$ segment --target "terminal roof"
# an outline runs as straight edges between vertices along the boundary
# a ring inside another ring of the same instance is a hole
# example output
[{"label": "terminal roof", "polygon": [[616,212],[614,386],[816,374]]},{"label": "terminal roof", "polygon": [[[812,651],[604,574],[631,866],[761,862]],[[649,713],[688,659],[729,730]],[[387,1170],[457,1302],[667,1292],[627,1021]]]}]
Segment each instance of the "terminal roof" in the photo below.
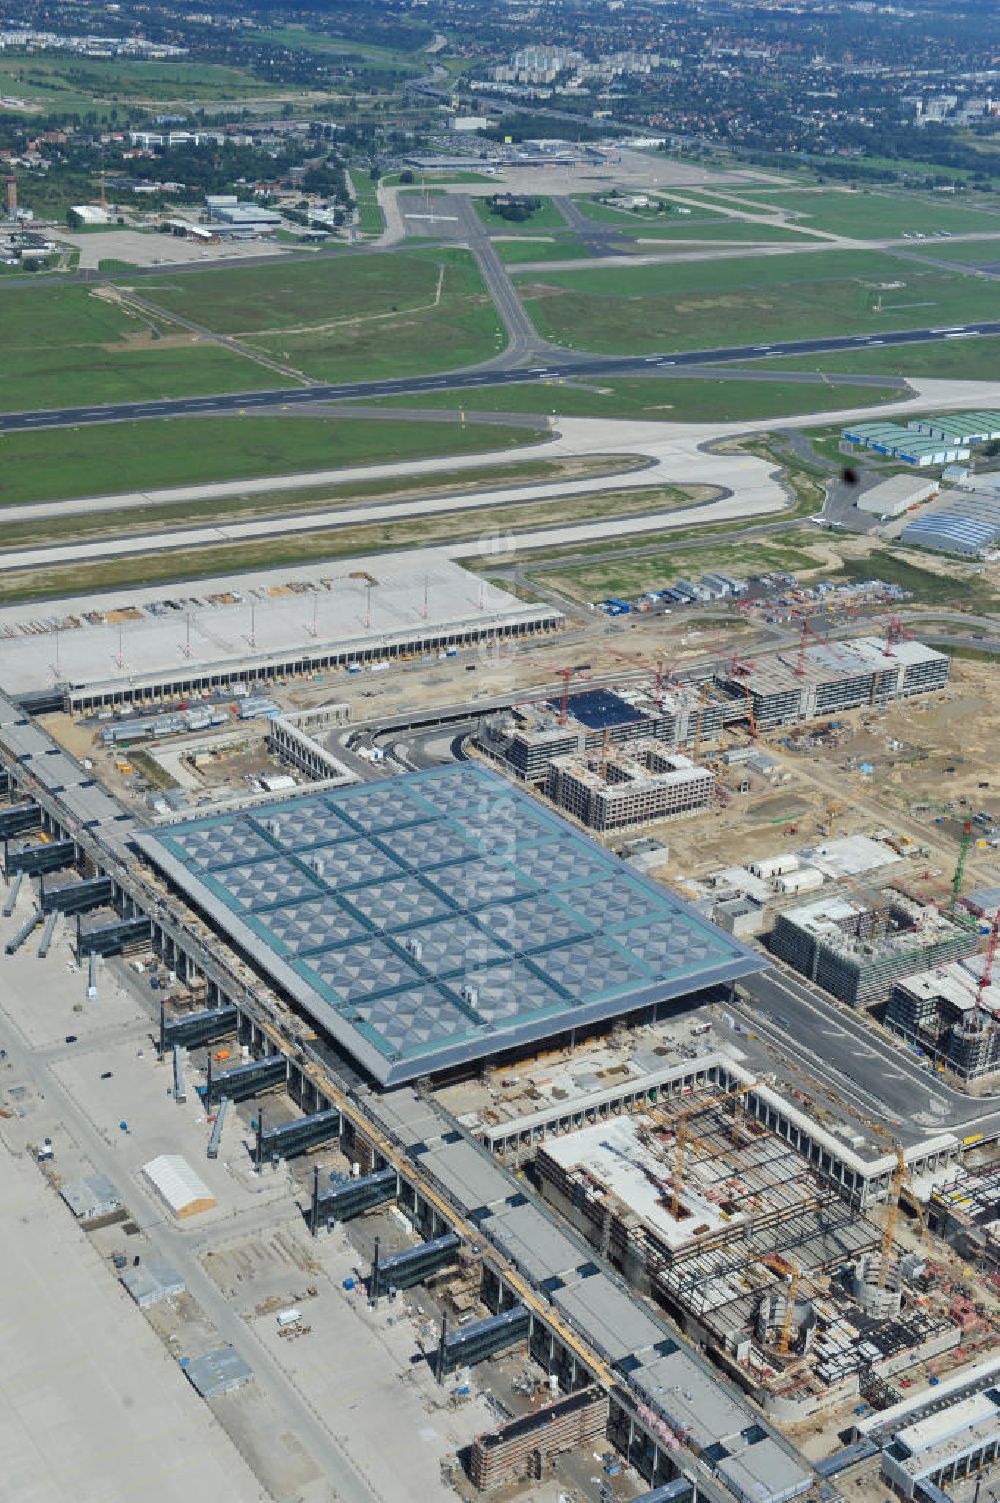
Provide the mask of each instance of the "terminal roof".
[{"label": "terminal roof", "polygon": [[631,869],[525,792],[485,769],[467,763],[398,777],[390,781],[304,795],[265,807],[186,821],[137,836],[138,847],[190,900],[381,1084],[393,1084],[732,980],[765,967],[766,960],[725,934],[665,889]]}]

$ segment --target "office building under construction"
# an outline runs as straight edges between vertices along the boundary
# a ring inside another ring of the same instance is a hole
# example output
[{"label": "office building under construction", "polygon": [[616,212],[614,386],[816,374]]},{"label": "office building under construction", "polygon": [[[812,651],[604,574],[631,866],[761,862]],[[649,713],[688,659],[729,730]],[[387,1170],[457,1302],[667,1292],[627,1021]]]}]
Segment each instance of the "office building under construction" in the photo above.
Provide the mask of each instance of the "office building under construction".
[{"label": "office building under construction", "polygon": [[756,733],[940,690],[949,681],[949,656],[890,631],[887,638],[866,637],[847,641],[810,641],[807,628],[797,648],[764,656],[751,664],[734,660],[709,675],[685,681],[661,676],[641,685],[632,684],[565,694],[561,699],[524,703],[483,719],[476,738],[478,747],[516,778],[543,785],[550,762],[560,757],[583,757],[653,739],[670,750],[688,749],[696,762],[702,749],[717,747],[727,725],[747,724]]},{"label": "office building under construction", "polygon": [[896,981],[973,953],[979,937],[932,906],[920,904],[897,891],[885,891],[873,907],[860,899],[826,898],[778,914],[770,940],[771,952],[841,1000],[858,1007],[888,1000]]},{"label": "office building under construction", "polygon": [[991,984],[983,985],[982,966],[965,960],[902,978],[895,983],[886,1014],[886,1024],[910,1043],[916,1044],[966,1082],[1000,1071],[1000,1030],[995,1019],[1000,1010],[1000,987]]},{"label": "office building under construction", "polygon": [[766,730],[834,715],[859,707],[878,707],[898,699],[939,690],[948,682],[951,661],[946,655],[913,640],[869,637],[845,641],[808,641],[805,633],[798,649],[776,653],[717,679],[732,696],[750,697],[758,730]]},{"label": "office building under construction", "polygon": [[698,767],[684,754],[669,751],[653,740],[638,743],[626,751],[554,758],[549,764],[544,791],[551,801],[591,829],[607,832],[675,818],[704,809],[711,803],[717,780],[707,768]]},{"label": "office building under construction", "polygon": [[717,745],[723,732],[725,696],[710,684],[699,688],[672,684],[668,687],[618,686],[613,689],[594,689],[568,695],[561,701],[520,704],[484,720],[477,734],[477,744],[510,774],[525,781],[544,784],[550,762],[560,757],[578,758],[651,740],[668,749]]}]

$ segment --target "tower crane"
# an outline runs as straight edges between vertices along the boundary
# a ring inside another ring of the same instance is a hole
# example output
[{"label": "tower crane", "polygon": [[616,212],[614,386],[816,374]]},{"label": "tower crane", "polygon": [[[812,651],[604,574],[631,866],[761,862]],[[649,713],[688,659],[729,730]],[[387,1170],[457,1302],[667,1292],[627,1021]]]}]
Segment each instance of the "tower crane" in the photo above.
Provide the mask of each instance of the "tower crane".
[{"label": "tower crane", "polygon": [[699,1100],[683,1111],[674,1119],[666,1118],[662,1111],[654,1110],[649,1115],[668,1126],[674,1124],[675,1138],[674,1145],[673,1184],[670,1213],[674,1219],[679,1218],[680,1198],[689,1141],[691,1137],[690,1121],[692,1117],[725,1101],[742,1097],[757,1087],[757,1080],[733,1088],[707,1100]]},{"label": "tower crane", "polygon": [[998,908],[992,923],[985,957],[984,968],[977,988],[976,1001],[977,1012],[982,1008],[984,995],[992,983],[993,970],[1000,933],[1000,908]]},{"label": "tower crane", "polygon": [[798,1263],[794,1262],[791,1266],[791,1271],[788,1282],[786,1300],[787,1302],[778,1343],[778,1351],[780,1355],[786,1356],[790,1350],[793,1331],[795,1300],[802,1277],[802,1271]]},{"label": "tower crane", "polygon": [[889,1206],[882,1241],[878,1284],[880,1289],[885,1287],[888,1277],[895,1240],[895,1233],[900,1204],[900,1197],[907,1174],[904,1150],[898,1143],[895,1148],[896,1165],[890,1186]]},{"label": "tower crane", "polygon": [[965,867],[972,839],[972,822],[967,819],[964,823],[960,848],[953,876],[949,908],[950,915],[954,913],[961,890]]}]

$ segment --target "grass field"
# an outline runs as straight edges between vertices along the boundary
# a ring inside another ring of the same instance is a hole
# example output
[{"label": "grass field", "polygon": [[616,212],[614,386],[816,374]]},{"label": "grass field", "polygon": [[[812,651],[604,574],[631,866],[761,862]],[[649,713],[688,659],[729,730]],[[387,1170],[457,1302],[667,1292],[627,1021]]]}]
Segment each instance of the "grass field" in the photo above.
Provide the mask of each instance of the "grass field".
[{"label": "grass field", "polygon": [[[575,238],[569,237],[563,240],[538,238],[535,242],[494,238],[494,246],[501,259],[507,264],[516,265],[527,262],[589,259],[592,253]],[[512,227],[511,233],[517,234],[517,227]]]},{"label": "grass field", "polygon": [[358,228],[363,235],[380,235],[384,228],[383,215],[377,199],[377,185],[371,178],[368,172],[362,169],[354,169],[349,174],[358,209]]},{"label": "grass field", "polygon": [[[249,34],[272,44],[292,49],[353,58],[362,58],[367,69],[413,72],[421,71],[421,64],[410,53],[316,31],[303,25],[290,24],[271,27]],[[427,33],[414,32],[413,52],[423,45]]]},{"label": "grass field", "polygon": [[228,269],[142,283],[141,295],[167,312],[178,312],[220,333],[240,335],[243,344],[287,362],[313,379],[334,380],[409,374],[460,367],[489,357],[502,348],[503,329],[469,252],[448,248],[440,251],[314,258],[262,267]]},{"label": "grass field", "polygon": [[482,222],[491,230],[503,233],[529,233],[535,230],[567,229],[567,222],[551,198],[538,198],[539,207],[525,221],[513,221],[494,211],[487,196],[477,196],[472,198],[473,205]]},{"label": "grass field", "polygon": [[344,466],[495,450],[529,444],[535,436],[530,429],[467,425],[262,416],[155,420],[74,429],[12,433],[0,439],[0,505],[199,483],[283,475]]},{"label": "grass field", "polygon": [[557,343],[593,351],[638,353],[738,344],[960,322],[1000,314],[1000,284],[946,270],[923,269],[882,252],[824,251],[799,255],[751,256],[735,259],[536,273],[521,273],[518,284],[538,331]]},{"label": "grass field", "polygon": [[142,281],[135,289],[140,295],[168,312],[176,312],[219,333],[242,335],[395,311],[405,312],[433,301],[438,279],[437,268],[432,262],[398,254],[347,254],[292,260],[281,258],[266,266],[232,267],[188,273],[171,278],[169,271]]},{"label": "grass field", "polygon": [[218,345],[194,343],[186,333],[173,341],[159,337],[164,330],[127,316],[121,307],[85,287],[48,284],[4,290],[0,304],[0,410],[10,411],[251,389],[288,383],[271,371],[264,381],[261,367]]},{"label": "grass field", "polygon": [[801,243],[803,238],[792,229],[785,229],[778,223],[757,225],[731,218],[720,211],[712,212],[706,203],[704,212],[692,212],[690,217],[673,212],[662,214],[651,211],[636,211],[620,210],[583,195],[574,199],[580,211],[595,222],[616,226],[643,239],[746,241],[789,241]]},{"label": "grass field", "polygon": [[158,104],[182,101],[200,105],[223,100],[283,96],[283,89],[258,78],[245,68],[177,61],[150,62],[125,59],[102,60],[77,57],[10,57],[0,60],[0,93],[24,99],[47,110],[71,114],[94,112],[105,116],[109,107],[127,102]]},{"label": "grass field", "polygon": [[701,493],[666,486],[655,491],[634,493],[620,490],[556,501],[511,505],[464,513],[436,514],[353,526],[335,531],[321,530],[243,544],[152,553],[85,564],[72,564],[0,575],[0,601],[6,602],[106,588],[195,578],[277,565],[359,556],[390,549],[423,547],[460,538],[474,538],[483,533],[554,525],[614,515],[637,515],[684,505]]},{"label": "grass field", "polygon": [[879,404],[900,398],[899,389],[810,383],[651,378],[594,381],[583,387],[559,381],[477,388],[472,391],[437,392],[389,399],[386,405],[469,411],[553,414],[568,416],[706,422],[753,420]]},{"label": "grass field", "polygon": [[[913,248],[917,254],[937,260],[986,266],[1000,264],[1000,238],[984,240],[955,240],[949,239],[923,242]],[[1000,233],[1000,222],[997,227]]]},{"label": "grass field", "polygon": [[969,338],[935,341],[899,347],[887,347],[810,356],[778,357],[762,362],[770,370],[805,370],[841,374],[889,374],[915,378],[920,376],[969,380],[996,380],[1000,374],[1000,337],[977,336]]},{"label": "grass field", "polygon": [[875,578],[899,585],[910,592],[916,602],[924,604],[956,606],[974,611],[989,611],[997,609],[998,600],[988,581],[970,576],[964,571],[961,576],[951,576],[921,567],[884,549],[875,549],[865,559],[843,559],[839,577],[859,581]]},{"label": "grass field", "polygon": [[[895,237],[918,231],[928,234],[943,230],[959,233],[995,229],[1000,231],[1000,200],[991,195],[982,196],[973,203],[953,202],[936,195],[923,195],[850,189],[805,188],[799,189],[754,188],[722,190],[732,207],[775,209],[794,216],[793,223],[864,240]],[[705,197],[706,204],[719,203],[720,199]]]}]

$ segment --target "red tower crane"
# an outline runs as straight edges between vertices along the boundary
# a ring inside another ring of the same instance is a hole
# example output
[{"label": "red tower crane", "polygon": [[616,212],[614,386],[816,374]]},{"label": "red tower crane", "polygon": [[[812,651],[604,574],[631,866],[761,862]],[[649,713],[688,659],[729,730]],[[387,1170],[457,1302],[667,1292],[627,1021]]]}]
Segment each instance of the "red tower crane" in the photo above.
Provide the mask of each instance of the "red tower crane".
[{"label": "red tower crane", "polygon": [[816,643],[821,643],[822,639],[817,634],[810,625],[807,619],[803,617],[801,623],[801,632],[796,665],[794,672],[801,677],[805,672],[805,652],[807,644],[807,639],[810,635]]},{"label": "red tower crane", "polygon": [[982,1007],[984,995],[992,983],[993,968],[1000,936],[1000,908],[998,908],[991,927],[985,958],[984,970],[978,985],[976,1002],[977,1010]]},{"label": "red tower crane", "polygon": [[885,638],[885,655],[890,657],[894,656],[894,646],[901,640],[914,640],[912,635],[898,616],[893,616],[888,619]]}]

